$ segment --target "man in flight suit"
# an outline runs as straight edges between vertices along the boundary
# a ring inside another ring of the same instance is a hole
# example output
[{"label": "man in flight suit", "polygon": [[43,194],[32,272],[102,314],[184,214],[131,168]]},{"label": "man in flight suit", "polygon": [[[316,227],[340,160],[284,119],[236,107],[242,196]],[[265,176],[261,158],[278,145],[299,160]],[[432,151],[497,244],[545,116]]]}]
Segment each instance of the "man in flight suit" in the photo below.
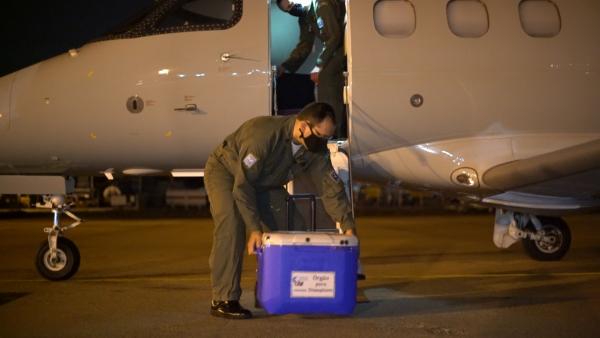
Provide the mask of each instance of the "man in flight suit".
[{"label": "man in flight suit", "polygon": [[335,118],[332,107],[325,103],[312,103],[305,107],[298,115],[254,118],[244,123],[221,143],[209,157],[206,165],[204,178],[214,222],[213,246],[209,260],[211,271],[212,293],[211,314],[215,316],[236,319],[250,318],[253,314],[238,303],[241,295],[240,281],[245,240],[248,233],[247,250],[250,255],[260,246],[263,231],[283,229],[281,213],[285,213],[285,198],[287,193],[282,187],[296,175],[306,173],[314,184],[327,212],[335,221],[340,223],[342,231],[348,235],[354,235],[355,226],[350,203],[347,199],[343,184],[332,167],[327,148],[327,139],[333,135],[335,130]]},{"label": "man in flight suit", "polygon": [[346,65],[346,60],[344,48],[344,34],[345,6],[342,0],[313,0],[310,6],[305,7],[288,0],[278,0],[277,5],[281,10],[299,18],[300,34],[299,42],[286,61],[282,63],[279,69],[279,76],[285,72],[295,73],[311,53],[315,37],[319,38],[323,44],[323,48],[311,73],[311,78],[317,85],[317,101],[330,104],[333,108],[337,122],[336,135],[339,138],[347,136],[346,124],[345,107],[343,100],[344,72]]}]

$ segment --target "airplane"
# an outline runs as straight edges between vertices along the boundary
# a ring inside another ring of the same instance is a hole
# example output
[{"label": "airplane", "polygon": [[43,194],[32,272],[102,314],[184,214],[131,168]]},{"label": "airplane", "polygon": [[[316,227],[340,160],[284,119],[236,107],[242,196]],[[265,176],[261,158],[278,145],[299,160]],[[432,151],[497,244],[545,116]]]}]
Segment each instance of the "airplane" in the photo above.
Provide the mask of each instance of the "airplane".
[{"label": "airplane", "polygon": [[[381,182],[392,182],[449,192],[467,200],[496,208],[493,240],[498,247],[508,247],[521,239],[526,252],[535,260],[559,260],[569,251],[571,232],[561,215],[593,209],[600,205],[600,136],[598,63],[600,51],[594,34],[600,31],[600,2],[589,0],[449,0],[346,0],[346,45],[348,67],[345,97],[348,107],[349,138],[337,143],[349,153],[351,178]],[[45,205],[53,210],[54,222],[35,259],[39,273],[49,280],[65,280],[76,274],[80,259],[77,247],[63,232],[78,225],[81,220],[70,211],[64,197],[73,189],[72,175],[104,175],[110,179],[123,175],[159,174],[190,177],[201,176],[208,155],[220,141],[246,119],[274,113],[272,90],[278,73],[271,65],[270,20],[271,1],[241,0],[159,0],[153,9],[120,31],[0,78],[0,194],[33,194],[49,196]],[[60,221],[63,214],[75,221],[64,227]]]}]

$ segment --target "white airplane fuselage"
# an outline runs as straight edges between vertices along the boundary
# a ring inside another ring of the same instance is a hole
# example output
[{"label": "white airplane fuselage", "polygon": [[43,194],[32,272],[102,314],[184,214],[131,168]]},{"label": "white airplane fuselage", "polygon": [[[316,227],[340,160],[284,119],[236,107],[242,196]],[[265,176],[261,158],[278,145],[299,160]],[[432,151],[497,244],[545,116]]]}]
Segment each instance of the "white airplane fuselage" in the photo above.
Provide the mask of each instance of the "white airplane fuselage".
[{"label": "white airplane fuselage", "polygon": [[[208,155],[224,137],[249,118],[270,113],[270,83],[268,6],[245,3],[242,19],[229,29],[149,35],[137,38],[107,40],[88,44],[79,49],[39,63],[2,78],[0,84],[4,97],[0,107],[4,113],[0,121],[0,174],[98,174],[110,167],[118,174],[128,169],[151,169],[168,174],[173,168],[203,168]],[[144,103],[141,112],[131,112],[127,106],[128,99],[137,97]],[[244,56],[244,60],[233,59],[227,62],[220,60],[224,53]],[[196,105],[196,110],[183,110],[187,105]],[[251,39],[252,35],[266,38]]]},{"label": "white airplane fuselage", "polygon": [[[376,1],[352,1],[349,7],[350,86],[352,102],[353,171],[359,175],[375,177],[381,176],[435,189],[459,191],[477,200],[509,191],[527,193],[508,197],[517,205],[532,205],[529,194],[560,198],[547,205],[547,198],[538,207],[550,207],[572,203],[573,209],[596,200],[600,181],[598,143],[600,136],[600,80],[598,73],[600,46],[594,42],[600,30],[600,4],[593,1],[553,1],[560,12],[561,27],[559,33],[551,37],[532,37],[525,32],[520,21],[519,1],[486,0],[482,2],[488,13],[489,29],[480,37],[468,38],[456,36],[449,28],[446,1],[412,1],[416,15],[416,28],[410,36],[403,38],[386,38],[377,33],[370,14]],[[587,163],[569,168],[559,173],[543,175],[523,167],[529,159],[539,159],[537,166],[550,173],[560,160],[550,155],[562,149],[577,149],[588,143]],[[472,186],[458,182],[455,177],[465,170],[475,181]],[[420,94],[424,103],[419,107],[411,106],[411,96]],[[587,201],[583,204],[559,199],[571,197]],[[512,167],[498,168],[512,163]]]},{"label": "white airplane fuselage", "polygon": [[[588,0],[554,0],[560,12],[561,31],[553,37],[532,37],[525,33],[520,22],[518,1],[484,0],[490,27],[481,37],[459,37],[449,29],[446,1],[412,0],[417,26],[408,37],[388,37],[378,33],[373,22],[376,0],[347,1],[346,47],[348,56],[351,160],[354,177],[383,181],[396,181],[429,188],[456,192],[490,204],[550,209],[564,201],[575,209],[593,204],[599,192],[600,175],[595,143],[600,139],[600,81],[598,74],[600,47],[596,41],[600,26],[600,2]],[[202,169],[209,154],[225,136],[251,117],[271,114],[272,86],[269,37],[269,3],[244,0],[240,20],[230,28],[218,30],[200,30],[97,41],[0,78],[0,175],[56,175],[99,174],[109,169],[116,174],[150,171],[166,174],[175,169]],[[577,166],[566,166],[561,172],[536,175],[534,169],[523,169],[529,159],[536,159],[542,168],[560,161],[560,150],[585,148]],[[518,193],[512,197],[493,199],[506,193]],[[415,96],[422,99],[421,105],[414,105]]]}]

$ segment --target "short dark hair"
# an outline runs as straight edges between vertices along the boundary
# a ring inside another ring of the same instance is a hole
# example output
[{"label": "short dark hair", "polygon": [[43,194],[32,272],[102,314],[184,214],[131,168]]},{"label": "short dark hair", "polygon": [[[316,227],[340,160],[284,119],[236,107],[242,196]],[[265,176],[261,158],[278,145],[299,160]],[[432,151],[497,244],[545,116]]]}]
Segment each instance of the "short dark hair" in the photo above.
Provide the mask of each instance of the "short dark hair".
[{"label": "short dark hair", "polygon": [[281,4],[282,0],[276,0],[276,4],[281,10]]},{"label": "short dark hair", "polygon": [[320,102],[313,102],[304,107],[297,116],[297,119],[301,121],[306,121],[314,125],[321,123],[325,118],[329,117],[332,121],[335,126],[336,120],[332,106],[326,103]]}]

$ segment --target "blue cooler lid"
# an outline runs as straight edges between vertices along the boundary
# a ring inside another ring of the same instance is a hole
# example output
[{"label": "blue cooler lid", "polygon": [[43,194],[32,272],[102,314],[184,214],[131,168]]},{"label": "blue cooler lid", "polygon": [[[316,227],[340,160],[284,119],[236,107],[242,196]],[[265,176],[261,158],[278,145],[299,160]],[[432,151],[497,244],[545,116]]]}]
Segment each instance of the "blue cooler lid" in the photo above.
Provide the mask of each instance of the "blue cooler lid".
[{"label": "blue cooler lid", "polygon": [[262,247],[267,247],[272,245],[283,246],[291,245],[314,246],[329,246],[352,247],[358,247],[358,240],[356,236],[350,236],[332,233],[300,232],[271,232],[269,233],[263,233],[262,242]]}]

